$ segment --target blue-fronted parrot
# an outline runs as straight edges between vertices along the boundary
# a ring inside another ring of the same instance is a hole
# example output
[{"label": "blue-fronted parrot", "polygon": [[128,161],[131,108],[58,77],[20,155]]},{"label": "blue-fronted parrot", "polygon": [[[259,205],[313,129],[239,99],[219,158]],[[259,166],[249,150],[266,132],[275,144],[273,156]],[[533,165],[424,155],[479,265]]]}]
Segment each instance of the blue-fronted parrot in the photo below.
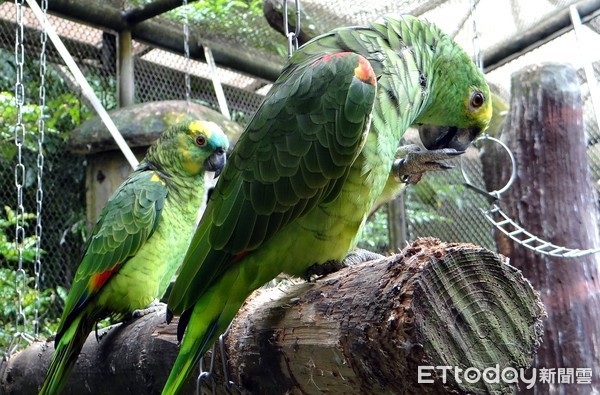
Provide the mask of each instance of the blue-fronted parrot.
[{"label": "blue-fronted parrot", "polygon": [[[180,316],[178,334],[183,337],[178,356],[162,394],[175,394],[181,390],[200,358],[227,327],[248,295],[281,272],[302,276],[311,265],[342,260],[355,243],[355,237],[388,179],[402,135],[411,124],[420,125],[420,137],[427,150],[462,150],[487,127],[491,114],[489,89],[480,71],[461,48],[435,26],[410,16],[398,17],[389,16],[364,27],[339,28],[308,42],[293,55],[236,144],[195,233],[168,301],[170,312]],[[441,165],[435,161],[428,164],[437,169]]]},{"label": "blue-fronted parrot", "polygon": [[87,243],[85,253],[75,275],[55,338],[55,351],[40,394],[59,394],[64,387],[85,341],[97,321],[112,316],[126,315],[147,306],[162,297],[181,263],[191,239],[204,194],[204,171],[211,171],[218,175],[224,166],[228,140],[219,126],[211,122],[193,121],[176,125],[164,132],[150,148],[138,167],[114,193],[106,203]]}]

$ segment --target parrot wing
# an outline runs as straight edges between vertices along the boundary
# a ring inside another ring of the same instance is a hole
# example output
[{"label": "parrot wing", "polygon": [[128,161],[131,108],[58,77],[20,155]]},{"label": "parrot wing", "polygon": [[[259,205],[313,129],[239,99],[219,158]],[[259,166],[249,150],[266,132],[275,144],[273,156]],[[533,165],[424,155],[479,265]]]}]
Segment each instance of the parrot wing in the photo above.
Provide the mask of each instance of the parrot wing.
[{"label": "parrot wing", "polygon": [[345,52],[313,57],[288,68],[276,82],[234,148],[192,241],[169,299],[169,307],[173,313],[180,314],[191,308],[217,277],[233,264],[268,240],[278,231],[319,204],[334,200],[338,195],[350,168],[364,145],[369,127],[376,89],[376,80],[369,62],[361,56],[354,53]]},{"label": "parrot wing", "polygon": [[149,238],[157,227],[167,194],[167,189],[165,183],[158,175],[156,171],[142,171],[138,170],[130,176],[126,182],[112,195],[103,210],[94,228],[86,246],[86,252],[76,273],[67,299],[56,338],[57,345],[63,332],[77,315],[98,292],[111,277],[129,259],[134,256]]}]

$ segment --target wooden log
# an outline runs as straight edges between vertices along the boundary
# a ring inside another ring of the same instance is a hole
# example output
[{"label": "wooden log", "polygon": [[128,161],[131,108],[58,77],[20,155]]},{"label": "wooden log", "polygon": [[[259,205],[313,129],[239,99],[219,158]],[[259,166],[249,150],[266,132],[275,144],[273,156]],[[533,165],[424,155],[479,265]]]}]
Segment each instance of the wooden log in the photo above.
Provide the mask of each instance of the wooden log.
[{"label": "wooden log", "polygon": [[[600,238],[598,234],[597,209],[586,153],[586,137],[584,132],[583,107],[576,70],[569,64],[544,64],[527,67],[513,74],[510,109],[507,124],[502,133],[502,139],[514,153],[517,161],[517,178],[515,184],[501,197],[501,208],[529,232],[560,246],[583,249],[600,247]],[[553,378],[554,383],[535,386],[530,393],[587,394],[600,391],[600,289],[599,254],[584,256],[572,259],[553,257],[536,253],[512,241],[497,231],[499,252],[507,256],[540,291],[548,312],[544,325],[544,342],[536,358],[535,367],[552,369],[587,368],[593,371],[591,384],[561,384],[557,376]],[[492,162],[504,163],[501,180],[509,180],[511,169],[504,152],[500,152],[501,157],[492,158]]]},{"label": "wooden log", "polygon": [[[428,238],[415,242],[398,255],[345,268],[313,283],[304,282],[260,290],[253,294],[239,312],[224,340],[231,380],[236,384],[227,392],[258,394],[316,394],[321,393],[374,394],[470,392],[510,391],[510,384],[457,381],[448,373],[444,381],[438,366],[472,367],[481,370],[498,365],[498,369],[528,367],[540,342],[542,307],[537,294],[526,279],[499,255],[469,244],[448,244]],[[176,355],[175,324],[166,325],[163,310],[111,330],[98,344],[92,334],[85,345],[68,385],[66,394],[159,393]],[[6,394],[33,394],[41,383],[52,353],[51,343],[36,343],[10,359],[0,374],[0,385]],[[217,392],[223,393],[222,374],[215,374]],[[191,394],[194,382],[187,388]]]}]

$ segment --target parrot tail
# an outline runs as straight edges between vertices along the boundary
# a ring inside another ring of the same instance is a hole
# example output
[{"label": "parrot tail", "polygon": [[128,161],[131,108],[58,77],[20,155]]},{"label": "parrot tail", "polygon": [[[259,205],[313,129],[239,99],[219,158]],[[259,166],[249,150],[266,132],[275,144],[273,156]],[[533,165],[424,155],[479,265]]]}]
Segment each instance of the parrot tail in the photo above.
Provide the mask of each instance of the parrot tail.
[{"label": "parrot tail", "polygon": [[162,391],[162,395],[174,395],[180,393],[204,354],[220,334],[217,330],[218,326],[218,320],[212,323],[206,330],[203,336],[196,333],[202,328],[197,328],[196,322],[191,322],[187,330],[187,335],[185,338],[167,381]]},{"label": "parrot tail", "polygon": [[64,332],[55,347],[54,353],[43,384],[38,395],[56,395],[62,393],[71,372],[75,365],[78,356],[89,334],[92,330],[96,320],[90,315],[86,309],[73,320],[69,326]]},{"label": "parrot tail", "polygon": [[238,275],[240,271],[240,265],[236,265],[224,274],[194,305],[190,314],[189,310],[182,314],[183,319],[178,322],[184,328],[178,328],[178,332],[185,331],[178,355],[163,390],[162,395],[173,395],[181,393],[184,389],[186,383],[193,373],[195,368],[205,353],[214,343],[220,334],[226,330],[246,298],[255,287],[249,286],[255,276]]}]

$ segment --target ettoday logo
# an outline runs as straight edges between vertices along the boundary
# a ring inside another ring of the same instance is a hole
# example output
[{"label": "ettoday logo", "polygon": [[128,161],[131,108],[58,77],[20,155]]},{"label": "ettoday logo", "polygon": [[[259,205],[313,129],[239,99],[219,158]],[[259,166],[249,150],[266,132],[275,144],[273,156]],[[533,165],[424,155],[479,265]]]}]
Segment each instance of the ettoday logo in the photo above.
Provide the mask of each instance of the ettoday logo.
[{"label": "ettoday logo", "polygon": [[439,377],[443,384],[447,382],[449,378],[459,384],[465,383],[472,384],[476,383],[482,380],[490,384],[499,383],[516,384],[523,383],[527,389],[531,388],[537,383],[544,384],[590,384],[592,380],[592,368],[533,368],[529,371],[523,368],[519,369],[508,367],[501,369],[498,364],[484,369],[472,367],[464,369],[457,366],[418,366],[418,382],[423,384],[434,383],[434,377]]}]

